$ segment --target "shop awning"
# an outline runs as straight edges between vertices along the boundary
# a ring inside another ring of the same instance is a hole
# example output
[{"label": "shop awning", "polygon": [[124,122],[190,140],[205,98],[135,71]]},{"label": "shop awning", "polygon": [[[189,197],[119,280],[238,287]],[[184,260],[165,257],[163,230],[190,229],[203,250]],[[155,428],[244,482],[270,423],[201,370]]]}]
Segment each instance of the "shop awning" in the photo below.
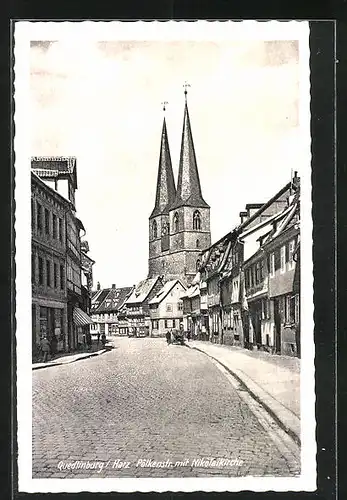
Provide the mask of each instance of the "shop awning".
[{"label": "shop awning", "polygon": [[75,307],[73,311],[73,319],[75,324],[79,326],[89,325],[90,324],[94,323],[94,322],[84,311],[77,307]]}]

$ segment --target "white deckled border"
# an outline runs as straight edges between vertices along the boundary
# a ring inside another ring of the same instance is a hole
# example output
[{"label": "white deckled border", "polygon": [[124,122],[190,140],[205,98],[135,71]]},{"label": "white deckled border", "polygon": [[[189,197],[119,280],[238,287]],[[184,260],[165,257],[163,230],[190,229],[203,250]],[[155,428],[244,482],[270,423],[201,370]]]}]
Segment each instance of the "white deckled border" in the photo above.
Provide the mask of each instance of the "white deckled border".
[{"label": "white deckled border", "polygon": [[[246,21],[238,22],[227,21],[165,22],[124,22],[120,21],[44,22],[17,21],[15,25],[15,130],[14,147],[15,151],[16,251],[16,266],[17,376],[18,452],[19,492],[71,492],[88,491],[92,492],[173,491],[229,491],[234,492],[247,490],[259,492],[271,490],[278,491],[314,491],[316,487],[315,397],[314,388],[313,295],[311,188],[309,53],[309,26],[307,21],[267,22]],[[30,198],[31,187],[30,174],[30,109],[29,82],[30,40],[72,40],[77,38],[81,40],[96,41],[125,40],[158,41],[188,40],[201,41],[239,40],[299,40],[300,66],[300,122],[302,147],[307,153],[307,170],[301,174],[301,302],[302,334],[301,387],[302,454],[302,475],[298,478],[247,477],[243,478],[188,478],[142,479],[138,478],[100,479],[32,479],[32,416],[30,411],[32,403],[31,372],[31,231]]]}]

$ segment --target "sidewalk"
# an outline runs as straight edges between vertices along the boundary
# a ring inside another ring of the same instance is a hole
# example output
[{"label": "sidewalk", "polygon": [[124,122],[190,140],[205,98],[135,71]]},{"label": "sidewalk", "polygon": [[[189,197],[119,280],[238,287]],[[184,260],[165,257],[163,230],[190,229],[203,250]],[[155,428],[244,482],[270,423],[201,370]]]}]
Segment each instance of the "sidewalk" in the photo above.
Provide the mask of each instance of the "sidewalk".
[{"label": "sidewalk", "polygon": [[280,356],[258,351],[251,351],[238,347],[221,345],[200,341],[185,342],[191,348],[201,351],[218,361],[236,377],[247,389],[271,414],[277,421],[296,441],[300,443],[300,360],[294,357]]},{"label": "sidewalk", "polygon": [[67,364],[83,359],[90,358],[90,357],[99,355],[107,351],[109,349],[100,349],[102,350],[91,352],[86,352],[80,353],[73,355],[69,355],[57,358],[56,360],[52,360],[44,363],[32,363],[32,370],[50,367],[51,366],[56,366],[60,365]]}]

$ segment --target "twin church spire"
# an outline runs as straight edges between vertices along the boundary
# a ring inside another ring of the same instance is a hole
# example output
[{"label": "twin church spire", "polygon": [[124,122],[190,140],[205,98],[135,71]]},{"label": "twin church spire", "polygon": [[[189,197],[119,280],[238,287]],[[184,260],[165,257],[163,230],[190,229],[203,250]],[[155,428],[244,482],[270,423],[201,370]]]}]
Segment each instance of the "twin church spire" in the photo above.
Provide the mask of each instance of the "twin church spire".
[{"label": "twin church spire", "polygon": [[[191,206],[205,208],[210,208],[203,198],[201,188],[190,121],[187,100],[187,84],[185,84],[185,103],[181,147],[177,187],[176,191],[173,173],[165,117],[164,116],[161,140],[161,144],[158,173],[155,205],[150,218],[160,215],[168,214],[170,210],[183,206]],[[163,105],[165,110],[166,101]]]}]

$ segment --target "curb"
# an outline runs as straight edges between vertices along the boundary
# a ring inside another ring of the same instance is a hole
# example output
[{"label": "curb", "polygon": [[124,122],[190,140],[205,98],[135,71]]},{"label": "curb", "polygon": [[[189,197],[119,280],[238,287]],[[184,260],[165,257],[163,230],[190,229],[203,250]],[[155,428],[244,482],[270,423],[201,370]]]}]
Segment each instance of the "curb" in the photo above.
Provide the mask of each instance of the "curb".
[{"label": "curb", "polygon": [[[263,406],[263,407],[283,430],[301,447],[300,430],[300,419],[289,410],[286,408],[274,398],[266,393],[261,387],[258,388],[254,382],[245,374],[239,370],[232,370],[218,359],[195,346],[188,346],[189,348],[194,349],[204,354],[223,366],[231,375],[235,377],[242,386],[257,402]],[[294,415],[295,420],[297,420],[297,425],[298,429],[293,429],[293,426],[290,426],[285,422],[286,418],[282,416],[289,413],[291,414],[292,419]],[[256,392],[260,392],[263,397],[259,396]],[[269,401],[265,403],[264,398]],[[277,411],[272,407],[277,407]],[[278,416],[280,412],[281,416]]]},{"label": "curb", "polygon": [[94,356],[100,355],[108,351],[108,348],[103,350],[91,353],[89,355],[74,359],[70,361],[60,362],[51,362],[50,364],[46,364],[41,366],[33,366],[31,371],[36,370],[43,369],[55,366],[59,366],[73,363],[81,360],[88,359]]}]

